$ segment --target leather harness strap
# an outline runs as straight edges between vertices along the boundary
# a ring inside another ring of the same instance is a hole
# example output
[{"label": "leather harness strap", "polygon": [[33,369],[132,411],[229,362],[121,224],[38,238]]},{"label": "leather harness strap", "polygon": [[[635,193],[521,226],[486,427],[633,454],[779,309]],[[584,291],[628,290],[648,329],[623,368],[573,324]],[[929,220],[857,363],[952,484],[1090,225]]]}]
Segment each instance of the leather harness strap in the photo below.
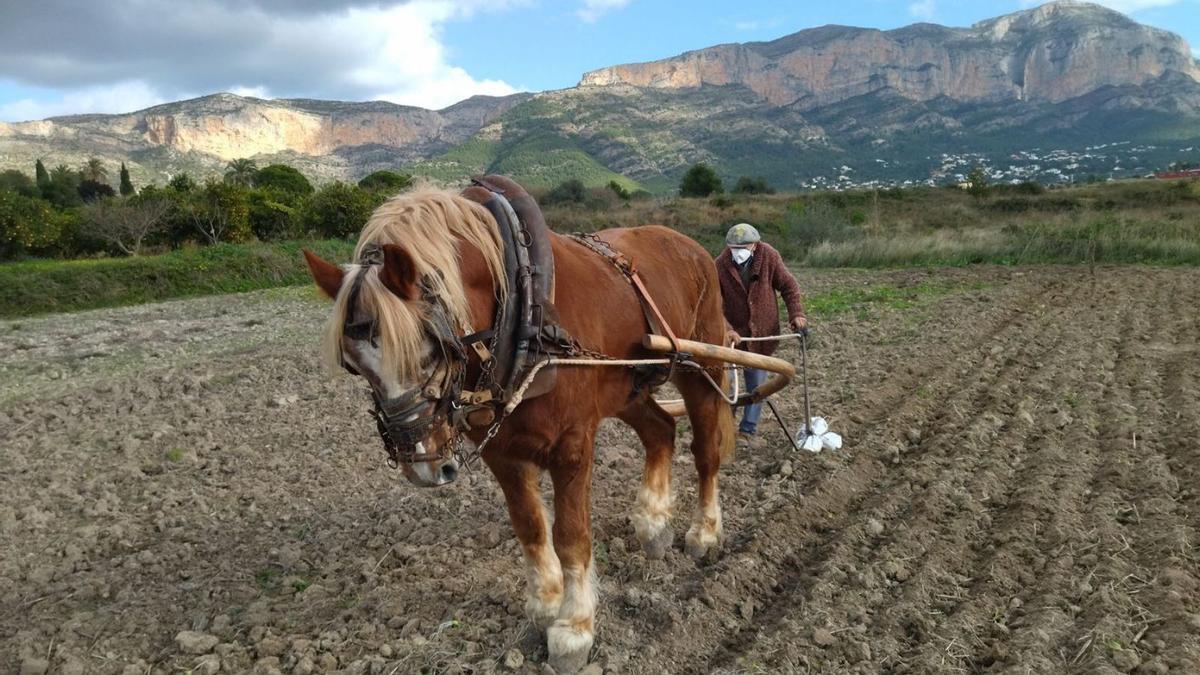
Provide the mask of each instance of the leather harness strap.
[{"label": "leather harness strap", "polygon": [[569,235],[567,236],[602,256],[618,269],[633,287],[641,305],[651,330],[661,332],[670,340],[675,354],[680,352],[678,339],[654,301],[632,262],[622,253],[613,248],[610,244],[594,233]]}]

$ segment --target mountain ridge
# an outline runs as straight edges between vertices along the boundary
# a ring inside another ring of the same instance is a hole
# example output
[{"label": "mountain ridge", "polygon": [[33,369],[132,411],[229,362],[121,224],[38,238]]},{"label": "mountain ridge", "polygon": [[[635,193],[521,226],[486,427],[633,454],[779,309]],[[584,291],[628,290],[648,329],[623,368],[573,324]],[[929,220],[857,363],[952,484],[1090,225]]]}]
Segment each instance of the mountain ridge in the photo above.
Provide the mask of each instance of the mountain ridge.
[{"label": "mountain ridge", "polygon": [[[720,44],[653,61],[611,66],[584,73],[576,87],[501,97],[476,96],[435,111],[383,101],[347,102],[312,99],[263,99],[218,93],[117,115],[74,115],[0,125],[0,167],[28,170],[37,157],[75,165],[89,156],[128,162],[137,180],[161,182],[177,172],[218,173],[231,158],[289,162],[319,180],[357,178],[379,168],[402,168],[452,183],[478,171],[506,171],[538,187],[577,177],[592,185],[614,181],[665,191],[693,161],[712,161],[726,176],[761,175],[786,188],[850,168],[860,176],[921,180],[938,173],[936,153],[985,151],[998,158],[1041,143],[1100,144],[1118,140],[1186,142],[1200,137],[1189,125],[1200,119],[1200,63],[1180,35],[1138,23],[1120,13],[1089,3],[1062,0],[958,28],[922,22],[890,30],[830,25],[801,30],[769,41]],[[1173,147],[1140,153],[1138,162],[1165,161]],[[925,166],[910,158],[928,154]],[[1108,138],[1117,129],[1129,138]]]}]

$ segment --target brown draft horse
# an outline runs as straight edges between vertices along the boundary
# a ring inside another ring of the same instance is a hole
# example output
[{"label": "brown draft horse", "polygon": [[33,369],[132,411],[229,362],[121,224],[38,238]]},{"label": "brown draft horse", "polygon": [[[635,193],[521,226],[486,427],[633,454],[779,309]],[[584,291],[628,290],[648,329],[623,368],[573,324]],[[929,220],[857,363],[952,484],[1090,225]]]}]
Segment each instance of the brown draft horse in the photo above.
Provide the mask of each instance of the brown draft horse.
[{"label": "brown draft horse", "polygon": [[[671,464],[675,446],[676,422],[643,389],[635,395],[634,374],[624,367],[560,366],[554,390],[521,403],[503,422],[481,456],[503,490],[513,529],[523,548],[528,574],[526,614],[545,633],[552,667],[567,673],[585,666],[593,642],[596,601],[590,520],[590,497],[595,435],[601,420],[615,416],[634,428],[645,448],[644,475],[630,519],[647,556],[661,558],[673,542]],[[462,334],[489,329],[505,281],[500,240],[493,216],[477,202],[448,191],[425,189],[395,197],[375,211],[360,237],[355,260],[369,243],[382,248],[382,264],[336,266],[304,251],[316,285],[335,302],[324,344],[326,360],[364,376],[377,396],[390,397],[437,381],[442,363],[428,327],[430,291],[442,301]],[[716,269],[708,253],[692,239],[664,227],[646,226],[597,233],[634,263],[666,321],[680,338],[720,344],[726,333]],[[640,347],[648,326],[633,287],[610,262],[571,238],[550,232],[555,268],[554,301],[563,327],[585,347],[621,359],[657,357]],[[693,433],[691,448],[698,477],[698,504],[685,538],[685,551],[699,558],[718,548],[723,532],[718,496],[718,469],[735,444],[731,408],[698,372],[676,369],[671,379],[684,398]],[[453,432],[444,423],[432,425],[419,445],[423,453],[437,453],[437,460],[400,464],[405,476],[416,485],[429,486],[452,482],[458,466],[446,447]],[[549,522],[539,490],[541,472],[549,472],[553,487],[553,526]],[[343,328],[366,324],[376,326],[372,335]],[[476,445],[483,439],[485,428],[465,434]]]}]

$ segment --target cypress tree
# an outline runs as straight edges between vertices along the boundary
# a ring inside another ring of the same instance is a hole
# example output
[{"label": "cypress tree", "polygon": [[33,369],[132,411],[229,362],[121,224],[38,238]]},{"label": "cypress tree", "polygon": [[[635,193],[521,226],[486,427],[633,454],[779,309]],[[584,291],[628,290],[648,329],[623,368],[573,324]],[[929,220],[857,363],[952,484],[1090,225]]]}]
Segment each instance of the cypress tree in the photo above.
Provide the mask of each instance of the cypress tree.
[{"label": "cypress tree", "polygon": [[41,159],[37,159],[35,166],[36,184],[39,188],[43,188],[49,185],[50,181],[49,175]]},{"label": "cypress tree", "polygon": [[129,196],[134,194],[135,189],[130,179],[129,173],[124,163],[122,161],[120,171],[120,182],[119,191],[122,196]]}]

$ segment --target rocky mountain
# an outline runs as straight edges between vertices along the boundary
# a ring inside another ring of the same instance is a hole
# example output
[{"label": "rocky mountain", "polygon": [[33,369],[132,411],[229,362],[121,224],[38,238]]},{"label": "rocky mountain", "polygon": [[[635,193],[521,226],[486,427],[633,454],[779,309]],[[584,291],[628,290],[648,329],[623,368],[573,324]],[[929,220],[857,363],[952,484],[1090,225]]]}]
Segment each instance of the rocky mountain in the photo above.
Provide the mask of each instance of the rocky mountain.
[{"label": "rocky mountain", "polygon": [[585,74],[579,86],[607,86],[618,84],[674,90],[713,86],[742,86],[775,106],[820,107],[888,89],[912,101],[929,101],[944,97],[966,103],[994,103],[1010,101],[1063,102],[1107,86],[1144,85],[1174,71],[1200,81],[1200,70],[1187,44],[1178,35],[1136,23],[1120,13],[1092,4],[1064,1],[981,22],[969,28],[951,28],[925,23],[890,31],[834,26],[803,31],[771,42],[721,45],[650,63],[614,66]]},{"label": "rocky mountain", "polygon": [[0,124],[0,165],[26,167],[39,156],[48,158],[47,164],[78,164],[90,155],[128,163],[136,179],[160,180],[177,171],[219,171],[231,158],[252,157],[263,163],[278,160],[291,162],[317,178],[360,176],[378,168],[390,168],[444,151],[466,140],[484,126],[529,97],[523,94],[504,97],[476,96],[439,111],[382,102],[353,103],[302,99],[265,100],[222,93],[158,106],[124,115],[76,115],[25,123]]},{"label": "rocky mountain", "polygon": [[961,28],[919,24],[891,31],[835,26],[812,28],[769,42],[720,45],[653,62],[613,66],[585,74],[577,86],[563,90],[496,98],[477,97],[439,111],[375,103],[248,99],[225,94],[165,105],[126,115],[70,117],[0,126],[0,168],[31,165],[34,157],[45,156],[48,164],[77,163],[89,155],[129,162],[149,180],[177,171],[214,172],[235,156],[288,162],[317,178],[356,178],[378,168],[399,167],[446,181],[459,181],[475,171],[503,171],[538,187],[575,177],[594,185],[616,180],[654,190],[670,190],[690,163],[709,161],[727,178],[756,174],[783,188],[822,184],[918,181],[942,177],[950,158],[970,156],[987,164],[1027,155],[1036,170],[1038,157],[1053,148],[1084,159],[1065,163],[1075,171],[1105,170],[1103,164],[1087,165],[1090,147],[1126,144],[1137,150],[1108,168],[1135,173],[1176,159],[1200,146],[1200,65],[1182,38],[1094,4],[1062,0]]}]

